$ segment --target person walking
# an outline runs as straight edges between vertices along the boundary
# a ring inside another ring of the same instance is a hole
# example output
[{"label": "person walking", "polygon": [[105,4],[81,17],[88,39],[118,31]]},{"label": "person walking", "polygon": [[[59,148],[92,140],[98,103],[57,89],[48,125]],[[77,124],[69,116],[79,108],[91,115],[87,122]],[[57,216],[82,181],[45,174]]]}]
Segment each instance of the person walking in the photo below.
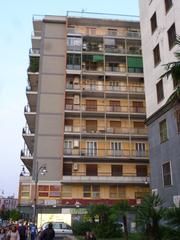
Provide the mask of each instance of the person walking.
[{"label": "person walking", "polygon": [[30,223],[29,230],[30,234],[30,238],[31,240],[35,240],[37,233],[37,228],[35,224],[33,222],[31,225]]},{"label": "person walking", "polygon": [[22,222],[21,222],[18,227],[19,237],[20,235],[20,240],[26,240],[27,238],[27,230],[25,226],[24,226]]},{"label": "person walking", "polygon": [[1,228],[0,231],[0,240],[6,240],[6,233],[4,228]]},{"label": "person walking", "polygon": [[48,228],[43,231],[40,236],[40,240],[53,240],[55,237],[55,231],[54,231],[52,223],[49,223]]},{"label": "person walking", "polygon": [[6,239],[11,240],[20,240],[19,232],[18,231],[15,225],[14,224],[11,228],[11,230],[9,230],[7,234]]}]

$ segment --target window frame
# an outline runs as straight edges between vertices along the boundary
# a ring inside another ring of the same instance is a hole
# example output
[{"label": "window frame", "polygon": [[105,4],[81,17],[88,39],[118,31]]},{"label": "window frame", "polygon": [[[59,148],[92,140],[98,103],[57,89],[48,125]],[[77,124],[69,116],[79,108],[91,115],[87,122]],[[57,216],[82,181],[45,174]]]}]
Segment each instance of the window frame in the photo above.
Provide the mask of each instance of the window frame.
[{"label": "window frame", "polygon": [[176,44],[176,27],[174,22],[167,31],[168,38],[169,50],[171,50]]},{"label": "window frame", "polygon": [[154,65],[154,67],[156,67],[160,64],[161,60],[160,49],[159,43],[158,43],[153,50]]},{"label": "window frame", "polygon": [[161,79],[156,85],[157,100],[158,104],[159,103],[164,99],[164,92],[163,83],[163,79]]},{"label": "window frame", "polygon": [[[167,161],[163,163],[161,167],[162,169],[162,176],[163,186],[164,188],[167,187],[173,186],[172,171],[171,161]],[[164,176],[164,171],[163,166],[167,164],[169,164],[169,174],[165,173],[167,174]],[[165,182],[164,177],[166,177],[167,176],[171,177],[170,178],[170,184],[166,184],[165,186]]]},{"label": "window frame", "polygon": [[[159,122],[159,127],[160,141],[162,143],[166,142],[168,139],[168,130],[167,123],[166,119],[163,119],[163,120]],[[166,135],[164,132],[165,130],[160,127],[163,127],[164,122],[166,125]]]},{"label": "window frame", "polygon": [[[173,4],[172,0],[165,0],[164,1],[165,10],[166,14],[169,12],[173,5]],[[171,1],[171,3],[169,2]],[[170,3],[170,6],[169,4]]]},{"label": "window frame", "polygon": [[155,11],[154,13],[150,19],[151,25],[151,32],[152,34],[156,31],[157,27],[157,15]]}]

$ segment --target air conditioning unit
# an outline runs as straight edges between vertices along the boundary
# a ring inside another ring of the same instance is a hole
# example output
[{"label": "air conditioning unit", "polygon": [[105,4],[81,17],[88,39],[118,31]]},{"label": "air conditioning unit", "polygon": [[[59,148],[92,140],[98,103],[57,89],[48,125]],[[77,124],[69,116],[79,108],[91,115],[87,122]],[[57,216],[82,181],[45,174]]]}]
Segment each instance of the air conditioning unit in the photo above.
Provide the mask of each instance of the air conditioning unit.
[{"label": "air conditioning unit", "polygon": [[76,171],[78,170],[78,163],[74,163],[73,166],[73,170]]},{"label": "air conditioning unit", "polygon": [[74,140],[73,146],[75,147],[73,148],[78,148],[79,146],[79,140]]}]

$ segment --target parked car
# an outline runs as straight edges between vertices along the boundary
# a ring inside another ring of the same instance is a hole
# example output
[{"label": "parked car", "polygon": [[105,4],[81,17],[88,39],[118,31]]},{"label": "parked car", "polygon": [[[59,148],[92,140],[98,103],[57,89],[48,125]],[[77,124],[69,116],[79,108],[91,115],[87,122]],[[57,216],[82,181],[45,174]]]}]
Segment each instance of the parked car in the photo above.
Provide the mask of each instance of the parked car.
[{"label": "parked car", "polygon": [[[63,222],[52,222],[54,231],[55,231],[55,234],[56,236],[61,235],[73,235],[73,230],[72,232],[71,226]],[[46,230],[44,229],[48,228],[49,222],[47,222],[43,224],[40,229],[42,230],[40,231]]]}]

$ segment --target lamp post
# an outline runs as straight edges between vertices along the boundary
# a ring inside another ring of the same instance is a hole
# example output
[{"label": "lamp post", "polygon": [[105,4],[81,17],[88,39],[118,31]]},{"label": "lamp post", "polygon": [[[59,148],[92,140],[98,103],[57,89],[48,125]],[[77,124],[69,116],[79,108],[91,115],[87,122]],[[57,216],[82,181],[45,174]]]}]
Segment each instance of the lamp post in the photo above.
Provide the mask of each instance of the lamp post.
[{"label": "lamp post", "polygon": [[32,219],[35,224],[36,220],[36,216],[37,200],[37,187],[39,176],[39,172],[41,175],[45,175],[47,173],[46,164],[43,164],[39,166],[38,161],[36,162],[35,175],[35,186],[34,197],[34,201],[33,212]]}]

